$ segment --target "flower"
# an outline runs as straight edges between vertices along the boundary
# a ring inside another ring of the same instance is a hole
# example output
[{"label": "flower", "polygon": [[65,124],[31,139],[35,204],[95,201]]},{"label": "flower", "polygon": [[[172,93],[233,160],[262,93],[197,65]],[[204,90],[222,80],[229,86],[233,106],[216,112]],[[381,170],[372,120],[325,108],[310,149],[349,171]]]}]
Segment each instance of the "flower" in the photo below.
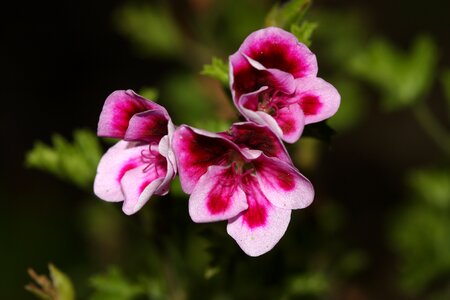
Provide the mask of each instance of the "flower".
[{"label": "flower", "polygon": [[122,210],[127,214],[132,214],[138,211],[149,199],[153,194],[160,195],[167,194],[170,182],[176,176],[176,163],[171,144],[174,128],[170,118],[165,108],[138,95],[131,90],[120,90],[114,92],[106,99],[100,117],[97,132],[99,136],[123,139],[108,150],[101,159],[97,169],[97,173],[94,184],[94,192],[100,198],[107,201],[115,202],[124,201]]},{"label": "flower", "polygon": [[236,241],[246,254],[253,256],[258,256],[272,249],[284,234],[288,226],[292,209],[304,208],[312,202],[314,195],[312,184],[294,167],[284,146],[268,127],[248,122],[234,124],[228,132],[213,133],[183,125],[174,132],[173,145],[177,160],[178,170],[183,191],[190,195],[189,206],[189,213],[194,222],[208,222],[228,220],[227,231]]},{"label": "flower", "polygon": [[236,107],[247,120],[266,125],[287,143],[294,143],[300,138],[305,124],[315,123],[328,118],[335,114],[340,104],[340,95],[333,86],[317,76],[318,67],[315,55],[291,33],[275,27],[269,27],[251,33],[244,41],[236,53],[230,56],[230,85]]}]

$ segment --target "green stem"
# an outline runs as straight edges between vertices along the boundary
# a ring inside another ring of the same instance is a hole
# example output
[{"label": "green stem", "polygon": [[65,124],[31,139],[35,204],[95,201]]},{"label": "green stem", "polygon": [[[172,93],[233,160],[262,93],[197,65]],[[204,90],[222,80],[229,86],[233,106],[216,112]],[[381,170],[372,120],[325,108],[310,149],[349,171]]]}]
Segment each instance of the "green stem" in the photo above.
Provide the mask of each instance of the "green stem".
[{"label": "green stem", "polygon": [[423,103],[419,103],[414,106],[413,111],[415,117],[418,122],[422,127],[426,133],[430,136],[438,147],[448,156],[450,156],[450,136],[432,114],[428,107]]}]

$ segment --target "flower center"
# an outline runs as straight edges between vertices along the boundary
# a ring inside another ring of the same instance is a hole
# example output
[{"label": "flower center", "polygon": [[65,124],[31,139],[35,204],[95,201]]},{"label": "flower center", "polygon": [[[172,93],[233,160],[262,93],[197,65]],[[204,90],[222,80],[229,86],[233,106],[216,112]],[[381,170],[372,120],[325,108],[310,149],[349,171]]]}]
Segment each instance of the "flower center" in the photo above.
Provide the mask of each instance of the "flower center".
[{"label": "flower center", "polygon": [[159,155],[160,155],[158,151],[158,146],[156,143],[152,143],[148,145],[148,150],[142,150],[141,153],[141,158],[143,162],[147,164],[147,166],[143,169],[143,173],[148,171],[153,167],[156,174],[159,176],[156,162]]},{"label": "flower center", "polygon": [[231,164],[233,171],[233,173],[237,175],[237,176],[243,176],[254,173],[254,167],[252,163],[248,162],[239,154],[235,152],[233,152],[230,156],[229,160]]},{"label": "flower center", "polygon": [[272,116],[276,116],[276,115],[278,111],[278,107],[273,100],[273,92],[264,92],[259,95],[258,100],[258,109],[259,111],[263,111]]}]

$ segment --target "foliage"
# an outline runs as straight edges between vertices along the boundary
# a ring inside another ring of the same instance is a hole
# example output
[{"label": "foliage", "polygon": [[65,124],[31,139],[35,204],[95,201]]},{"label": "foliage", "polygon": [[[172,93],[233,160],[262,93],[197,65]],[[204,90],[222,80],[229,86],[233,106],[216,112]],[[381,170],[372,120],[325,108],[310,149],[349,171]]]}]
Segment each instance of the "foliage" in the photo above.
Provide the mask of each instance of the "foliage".
[{"label": "foliage", "polygon": [[73,143],[69,142],[59,134],[54,134],[52,138],[52,146],[49,146],[39,141],[35,143],[34,148],[26,154],[26,164],[28,167],[35,168],[48,172],[60,178],[70,182],[81,188],[90,189],[95,173],[96,168],[102,154],[102,150],[97,137],[90,130],[75,130],[73,136]]},{"label": "foliage", "polygon": [[[384,39],[372,39],[373,33],[365,18],[353,11],[329,12],[319,9],[308,11],[311,0],[294,0],[274,5],[264,21],[262,17],[267,1],[248,1],[238,3],[231,1],[192,1],[196,6],[193,12],[183,12],[180,22],[173,7],[157,0],[149,4],[127,2],[116,11],[114,18],[117,29],[128,39],[141,56],[167,63],[167,74],[161,74],[159,86],[141,88],[140,93],[152,100],[164,101],[177,124],[183,123],[213,131],[225,130],[236,116],[225,113],[230,102],[228,87],[228,63],[222,57],[250,32],[263,24],[287,28],[308,46],[314,38],[322,72],[327,72],[342,96],[340,111],[330,121],[307,126],[303,134],[307,139],[288,149],[297,154],[299,165],[316,176],[315,169],[321,167],[322,150],[329,145],[335,133],[342,134],[361,129],[379,102],[386,113],[404,108],[429,113],[423,106],[429,99],[438,67],[437,45],[431,38],[422,36],[414,41],[409,51],[400,51],[397,45]],[[175,181],[167,198],[154,200],[150,207],[135,217],[123,218],[114,207],[106,209],[91,198],[82,217],[84,238],[95,245],[93,252],[106,249],[97,255],[118,259],[111,264],[118,265],[90,277],[89,283],[73,276],[77,289],[88,285],[88,299],[297,299],[324,299],[347,296],[340,289],[356,289],[377,267],[372,260],[372,254],[385,246],[369,250],[349,242],[349,228],[354,227],[354,218],[338,189],[352,190],[348,187],[317,188],[320,199],[310,212],[294,218],[290,229],[292,238],[285,240],[269,255],[251,261],[237,252],[234,244],[224,237],[223,223],[205,227],[198,224],[194,227],[185,215],[177,212],[186,208],[186,197],[181,190],[179,182]],[[399,174],[408,178],[408,196],[386,209],[391,221],[387,224],[386,233],[399,270],[392,274],[401,289],[397,291],[394,282],[387,287],[404,296],[422,299],[448,299],[450,295],[448,284],[450,269],[450,199],[448,158],[437,157],[432,159],[440,168],[416,170]],[[102,153],[99,141],[89,130],[77,130],[71,143],[57,133],[52,138],[52,146],[37,142],[26,158],[27,166],[42,170],[90,191],[97,164]],[[55,288],[66,289],[70,299],[71,282],[62,273],[50,267],[52,280],[39,280],[40,287],[27,288],[42,299],[48,299]],[[440,77],[445,98],[450,102],[450,71],[445,69]],[[418,125],[426,127],[439,120],[428,114]],[[443,127],[442,133],[435,140],[442,145],[448,139],[447,130]],[[217,86],[198,74],[200,69],[203,75],[217,79],[223,86]],[[119,257],[125,253],[126,259],[121,260],[106,251],[115,247]],[[439,124],[425,132],[432,137]],[[349,150],[352,156],[359,156],[358,148]],[[306,11],[313,22],[305,21]],[[181,229],[173,231],[173,222]]]},{"label": "foliage", "polygon": [[375,40],[368,46],[368,50],[361,53],[355,56],[351,63],[351,68],[356,75],[368,81],[383,92],[383,106],[388,110],[394,110],[414,105],[422,98],[429,89],[436,71],[437,53],[436,46],[430,38],[426,37],[419,37],[414,42],[410,53],[402,53],[387,42],[383,40]]},{"label": "foliage", "polygon": [[53,265],[49,263],[50,278],[44,275],[39,275],[32,269],[28,270],[29,275],[34,279],[38,286],[32,283],[27,285],[25,288],[39,298],[43,300],[75,300],[75,293],[72,282],[69,277]]}]

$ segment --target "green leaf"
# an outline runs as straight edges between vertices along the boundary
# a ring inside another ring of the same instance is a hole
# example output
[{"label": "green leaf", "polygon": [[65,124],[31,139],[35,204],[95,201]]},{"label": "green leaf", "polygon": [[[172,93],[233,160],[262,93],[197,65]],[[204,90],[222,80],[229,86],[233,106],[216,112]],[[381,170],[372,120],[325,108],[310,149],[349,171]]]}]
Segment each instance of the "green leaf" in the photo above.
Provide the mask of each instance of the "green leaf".
[{"label": "green leaf", "polygon": [[414,194],[422,200],[426,202],[434,207],[442,209],[450,209],[450,171],[445,169],[441,170],[418,170],[413,172],[408,176],[408,180],[409,184],[414,191]]},{"label": "green leaf", "polygon": [[310,46],[312,42],[311,40],[313,32],[314,32],[318,25],[317,23],[313,22],[304,21],[300,26],[296,24],[292,24],[290,31],[296,36],[298,40],[304,44],[309,47]]},{"label": "green leaf", "polygon": [[68,276],[62,272],[52,264],[49,264],[49,269],[53,284],[56,290],[58,295],[57,299],[62,300],[74,300],[75,298],[75,293],[72,282]]},{"label": "green leaf", "polygon": [[223,85],[227,86],[229,85],[228,64],[225,63],[222,59],[215,57],[212,58],[212,63],[203,66],[203,70],[201,72],[202,75],[205,75],[219,80]]},{"label": "green leaf", "polygon": [[137,50],[144,56],[150,56],[171,57],[178,54],[181,48],[181,34],[178,29],[175,21],[166,8],[155,5],[143,4],[136,4],[127,4],[118,10],[115,15],[115,20],[118,28],[123,35],[130,38]]},{"label": "green leaf", "polygon": [[158,89],[151,87],[145,87],[141,89],[140,89],[139,93],[141,96],[154,102],[158,102],[157,101],[159,95],[159,93]]},{"label": "green leaf", "polygon": [[329,283],[324,273],[320,272],[316,272],[312,273],[301,274],[297,275],[292,278],[291,279],[288,286],[288,290],[291,295],[305,295],[303,296],[310,295],[319,296],[323,295],[328,291],[329,287]]},{"label": "green leaf", "polygon": [[289,30],[293,24],[297,24],[301,21],[309,7],[311,3],[311,0],[292,0],[283,4],[277,3],[279,4],[274,5],[268,14],[265,21],[266,26],[275,26],[283,28]]},{"label": "green leaf", "polygon": [[69,277],[58,269],[53,265],[49,263],[50,279],[45,275],[40,275],[36,273],[33,269],[29,269],[28,272],[30,276],[37,284],[32,283],[28,285],[24,288],[33,294],[40,299],[45,300],[75,300],[75,293],[73,285]]},{"label": "green leaf", "polygon": [[53,146],[49,146],[39,141],[35,143],[34,148],[26,154],[25,162],[27,167],[39,169],[50,173],[60,178],[68,181],[82,188],[90,188],[96,172],[97,165],[100,159],[102,152],[98,139],[91,131],[85,130],[76,130],[74,133],[74,140],[72,144],[58,134],[54,134],[52,137]]},{"label": "green leaf", "polygon": [[126,300],[133,299],[137,296],[145,294],[145,290],[144,287],[137,283],[133,283],[128,280],[122,273],[119,269],[112,267],[105,274],[101,275],[97,275],[91,278],[90,281],[91,285],[95,290],[94,294],[88,299],[93,300]]},{"label": "green leaf", "polygon": [[406,53],[401,52],[386,41],[380,40],[372,42],[365,51],[355,56],[350,63],[350,70],[356,75],[367,81],[383,92],[383,106],[388,110],[395,110],[413,105],[419,101],[429,89],[435,72],[437,59],[437,50],[435,45],[432,40],[426,37],[418,37],[414,43],[410,52]]}]

